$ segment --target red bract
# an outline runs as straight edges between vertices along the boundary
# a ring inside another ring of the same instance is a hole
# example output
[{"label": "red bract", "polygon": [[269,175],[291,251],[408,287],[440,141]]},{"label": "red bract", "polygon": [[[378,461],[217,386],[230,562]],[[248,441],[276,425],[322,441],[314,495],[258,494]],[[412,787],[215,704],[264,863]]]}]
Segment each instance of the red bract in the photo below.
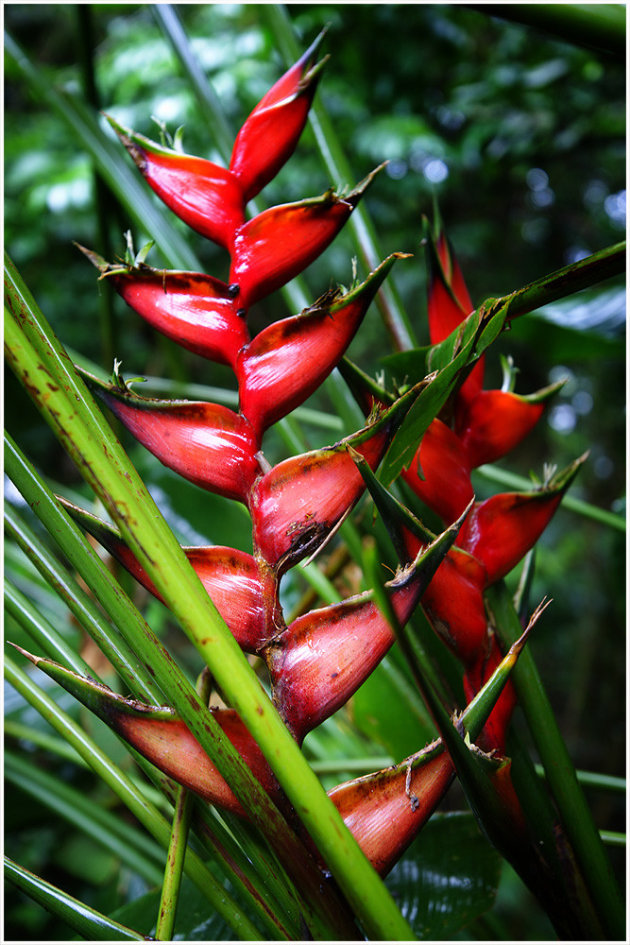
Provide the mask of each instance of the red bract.
[{"label": "red bract", "polygon": [[[274,700],[288,727],[298,742],[346,702],[371,673],[394,642],[395,637],[388,621],[370,595],[363,595],[309,613],[296,619],[285,632],[274,637],[264,651],[272,682]],[[456,529],[445,533],[428,548],[421,551],[410,566],[385,585],[399,625],[404,626],[455,537]]]},{"label": "red bract", "polygon": [[104,385],[95,378],[84,374],[90,385],[131,433],[165,465],[196,484],[226,497],[246,501],[247,493],[260,469],[256,455],[258,448],[250,426],[244,418],[222,406],[203,402],[181,401],[166,401],[140,397],[130,391],[111,386]]},{"label": "red bract", "polygon": [[346,782],[332,789],[329,794],[347,826],[376,870],[382,875],[386,875],[412,841],[444,795],[454,776],[452,761],[439,745],[431,745],[418,755],[396,766]]},{"label": "red bract", "polygon": [[[276,585],[251,555],[243,551],[223,546],[195,546],[182,549],[207,592],[239,644],[247,652],[256,653],[278,629],[273,619],[274,610],[279,607],[276,600]],[[87,512],[60,499],[73,518],[87,531],[151,593],[162,599],[155,586],[116,529]]]},{"label": "red bract", "polygon": [[446,522],[455,521],[468,504],[474,495],[470,478],[470,467],[460,440],[447,424],[436,418],[426,430],[412,463],[401,473],[404,479],[418,496]]},{"label": "red bract", "polygon": [[397,428],[415,395],[413,389],[365,428],[328,449],[317,450],[285,460],[255,481],[249,496],[249,508],[252,516],[254,544],[266,562],[281,573],[315,550],[355,504],[364,490],[363,481],[349,452],[350,448],[366,459],[371,468],[375,468],[382,458]]},{"label": "red bract", "polygon": [[462,404],[455,418],[456,432],[471,469],[486,463],[491,463],[504,456],[528,434],[544,411],[544,398],[558,389],[555,385],[527,398],[507,391],[497,390],[480,391],[470,402]]},{"label": "red bract", "polygon": [[230,163],[230,170],[238,180],[246,202],[258,193],[276,174],[293,152],[306,121],[320,75],[323,62],[309,69],[314,53],[320,41],[321,35],[303,55],[266,94],[251,113],[236,137]]},{"label": "red bract", "polygon": [[375,175],[375,171],[347,196],[341,196],[329,191],[321,196],[296,203],[277,206],[263,212],[237,229],[231,250],[232,258],[229,280],[231,285],[239,286],[238,304],[246,309],[263,297],[284,285],[308,266],[333,240],[347,220]]},{"label": "red bract", "polygon": [[262,331],[255,339],[241,349],[236,370],[240,396],[239,410],[249,421],[259,437],[268,426],[303,402],[321,383],[339,361],[358,328],[372,299],[394,262],[402,254],[394,254],[387,259],[360,285],[343,296],[338,292],[331,293],[297,316],[275,323]]},{"label": "red bract", "polygon": [[241,187],[231,172],[207,160],[164,147],[143,136],[123,127],[109,116],[109,120],[149,185],[168,207],[176,213],[188,226],[231,252],[234,234],[244,221],[244,203]]},{"label": "red bract", "polygon": [[209,276],[193,272],[164,271],[152,269],[144,264],[138,267],[109,264],[96,254],[81,248],[99,270],[112,284],[127,304],[156,329],[187,349],[206,358],[235,367],[238,352],[250,339],[245,319],[236,312],[238,307],[226,284]]},{"label": "red bract", "polygon": [[[429,239],[429,248],[427,256],[429,269],[428,315],[431,344],[438,344],[448,337],[474,309],[461,269],[444,232],[440,231],[435,242]],[[460,397],[464,402],[475,396],[482,387],[484,368],[483,357],[474,366],[460,389]]]}]

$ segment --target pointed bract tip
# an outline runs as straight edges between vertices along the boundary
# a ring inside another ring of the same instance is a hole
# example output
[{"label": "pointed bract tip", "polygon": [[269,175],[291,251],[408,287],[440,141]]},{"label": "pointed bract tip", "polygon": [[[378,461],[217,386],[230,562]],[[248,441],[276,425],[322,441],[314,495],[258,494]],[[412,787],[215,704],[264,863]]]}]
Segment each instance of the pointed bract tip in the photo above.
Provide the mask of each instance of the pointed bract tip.
[{"label": "pointed bract tip", "polygon": [[553,598],[543,598],[532,614],[525,629],[519,638],[512,645],[507,655],[518,656],[523,648],[528,638],[531,631],[540,618],[543,613],[552,602]]},{"label": "pointed bract tip", "polygon": [[369,173],[355,188],[345,199],[345,201],[355,206],[371,184],[376,176],[380,173],[389,162],[385,161]]},{"label": "pointed bract tip", "polygon": [[41,661],[41,657],[38,657],[32,654],[20,646],[16,644],[11,641],[7,640],[6,642],[15,649],[28,660],[36,666]]},{"label": "pointed bract tip", "polygon": [[104,258],[94,251],[90,250],[79,243],[73,240],[73,244],[103,275],[109,269],[110,265]]}]

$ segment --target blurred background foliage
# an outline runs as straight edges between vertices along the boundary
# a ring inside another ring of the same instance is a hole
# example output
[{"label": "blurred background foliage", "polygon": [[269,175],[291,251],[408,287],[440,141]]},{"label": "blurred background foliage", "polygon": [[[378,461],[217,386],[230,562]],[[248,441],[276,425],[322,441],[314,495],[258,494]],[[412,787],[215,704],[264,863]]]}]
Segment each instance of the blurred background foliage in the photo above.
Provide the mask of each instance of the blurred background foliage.
[{"label": "blurred background foliage", "polygon": [[[271,205],[354,185],[383,160],[389,162],[364,199],[377,231],[383,257],[394,250],[414,253],[414,259],[398,262],[392,274],[421,345],[427,343],[424,263],[420,243],[422,214],[431,215],[435,197],[476,303],[507,292],[625,237],[625,79],[623,58],[564,41],[534,27],[492,16],[501,9],[442,4],[301,4],[287,7],[304,48],[327,25],[324,49],[331,58],[317,93],[345,147],[354,175],[353,180],[329,180],[308,127],[295,154],[263,194]],[[191,383],[234,386],[230,371],[206,363],[155,336],[115,298],[113,328],[103,331],[99,312],[108,292],[72,241],[112,258],[123,253],[129,220],[111,195],[102,196],[89,159],[55,111],[32,94],[9,56],[5,61],[5,245],[63,343],[109,372],[115,354],[127,375],[149,374]],[[571,493],[608,510],[624,513],[625,286],[619,279],[520,319],[489,352],[486,386],[501,386],[500,354],[515,358],[518,393],[529,393],[564,376],[568,382],[535,432],[501,465],[526,477],[550,461],[562,467],[588,449],[591,455]],[[539,545],[532,602],[550,594],[555,604],[534,639],[535,655],[577,766],[611,774],[625,773],[624,535],[561,509]],[[197,102],[149,4],[5,4],[5,26],[55,89],[83,99],[138,131],[158,139],[160,122],[173,132],[184,125],[184,149],[217,161],[212,129],[200,118]],[[176,7],[201,65],[235,130],[284,68],[264,4],[187,4]],[[247,545],[250,529],[242,510],[198,492],[126,440],[129,450],[184,542]],[[8,846],[21,844],[33,869],[52,860],[78,881],[102,887],[98,907],[108,911],[109,879],[130,884],[128,899],[134,899],[134,877],[117,875],[111,856],[88,854],[74,833],[60,847],[58,829],[36,805],[26,812],[12,787],[7,796]],[[5,417],[9,431],[40,468],[68,491],[82,489],[81,481],[7,371]],[[313,300],[333,284],[351,282],[353,245],[345,231],[305,275]],[[349,353],[368,372],[375,373],[389,342],[374,306]],[[499,904],[529,926],[516,937],[546,937],[549,929],[528,903],[520,885],[506,883]],[[393,752],[404,739],[404,719],[373,727],[358,697],[355,719],[377,747]],[[226,254],[178,224],[209,274],[226,276]],[[623,804],[599,792],[592,797],[597,823],[609,829],[624,829]],[[11,906],[11,920],[27,934],[41,934],[40,919],[20,900]],[[254,327],[289,314],[279,293],[252,312]],[[148,619],[168,633],[168,616],[158,603],[147,602]],[[339,438],[328,429],[303,427],[311,446]],[[297,601],[303,587],[290,575],[284,591],[287,607]],[[501,488],[481,475],[474,481],[480,498]],[[268,450],[274,462],[287,447],[271,432]],[[325,393],[318,392],[307,405],[334,413]],[[321,732],[322,752],[330,751],[340,733],[335,728],[329,741]],[[136,248],[152,237],[134,228]],[[160,267],[160,253],[154,249],[147,261]]]}]

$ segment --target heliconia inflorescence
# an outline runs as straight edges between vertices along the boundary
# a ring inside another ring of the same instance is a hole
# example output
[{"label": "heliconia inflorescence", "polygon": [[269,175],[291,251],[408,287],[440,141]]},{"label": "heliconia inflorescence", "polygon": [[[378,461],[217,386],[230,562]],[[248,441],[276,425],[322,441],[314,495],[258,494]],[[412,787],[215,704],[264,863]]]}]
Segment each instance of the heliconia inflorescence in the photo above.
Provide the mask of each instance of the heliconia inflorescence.
[{"label": "heliconia inflorescence", "polygon": [[[110,384],[84,373],[87,382],[130,432],[165,465],[202,488],[245,505],[252,518],[252,554],[226,547],[188,547],[184,552],[239,645],[266,662],[275,706],[298,743],[349,699],[393,645],[395,634],[370,592],[302,615],[286,625],[278,591],[284,573],[324,544],[363,494],[365,470],[376,470],[427,378],[400,395],[367,398],[365,427],[331,446],[288,458],[270,468],[261,451],[266,429],[304,402],[341,361],[380,286],[401,254],[393,254],[349,291],[330,290],[303,313],[273,323],[251,338],[247,320],[250,306],[294,278],[328,246],[351,215],[377,171],[346,195],[333,193],[267,209],[248,219],[245,206],[276,174],[297,146],[320,77],[322,63],[314,64],[317,40],[260,101],[238,133],[228,168],[150,141],[109,119],[150,187],[188,226],[228,251],[231,260],[227,283],[197,272],[155,270],[143,262],[109,263],[92,251],[82,250],[127,303],[153,327],[193,353],[233,368],[238,387],[238,410],[206,402],[160,400],[138,396],[115,371]],[[398,622],[404,626],[420,600],[434,626],[463,664],[467,699],[477,694],[502,660],[486,622],[483,589],[509,571],[538,538],[557,506],[572,474],[556,478],[531,495],[499,496],[474,504],[470,470],[503,455],[535,424],[553,387],[529,398],[483,389],[483,361],[479,358],[452,397],[452,421],[433,420],[403,478],[444,521],[445,532],[436,538],[416,520],[400,524],[401,569],[385,587]],[[329,794],[372,863],[382,874],[388,871],[439,802],[455,772],[449,756],[438,742],[399,765],[338,786]],[[182,722],[168,708],[144,706],[99,690],[88,703],[137,749],[167,773],[210,802],[243,815],[242,807]],[[430,247],[429,326],[433,345],[453,333],[473,308],[459,267],[441,231]],[[272,797],[285,809],[287,804],[264,757],[234,711],[216,710],[220,726]],[[69,512],[151,592],[158,592],[115,528],[66,503]],[[486,738],[501,751],[514,697],[508,685],[486,727]],[[60,680],[80,697],[81,683],[61,674]]]}]

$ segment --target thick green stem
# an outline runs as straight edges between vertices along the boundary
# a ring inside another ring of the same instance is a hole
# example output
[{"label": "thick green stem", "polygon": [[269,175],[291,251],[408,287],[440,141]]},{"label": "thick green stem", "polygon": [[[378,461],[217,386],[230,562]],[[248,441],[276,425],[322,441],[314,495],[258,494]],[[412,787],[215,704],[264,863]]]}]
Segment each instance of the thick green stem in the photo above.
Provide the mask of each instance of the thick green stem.
[{"label": "thick green stem", "polygon": [[[68,447],[85,477],[105,503],[129,545],[212,672],[215,679],[256,740],[290,800],[369,935],[380,939],[414,937],[383,883],[365,857],[258,682],[253,671],[200,582],[136,472],[94,404],[12,265],[7,268],[7,346],[10,363],[61,441]],[[269,834],[269,817],[278,817],[271,803],[229,742],[222,744],[213,734],[218,725],[200,702],[192,713],[180,698],[185,723],[195,725],[195,735],[208,750],[239,796]],[[303,855],[292,867],[296,872],[305,866]]]},{"label": "thick green stem", "polygon": [[[555,718],[530,651],[527,647],[514,669],[513,678],[520,704],[524,712],[567,836],[574,850],[579,865],[603,926],[608,929],[611,937],[623,939],[625,926],[624,910],[610,864]],[[504,647],[510,646],[521,634],[522,628],[505,583],[499,582],[487,590],[486,599],[496,631]]]}]

